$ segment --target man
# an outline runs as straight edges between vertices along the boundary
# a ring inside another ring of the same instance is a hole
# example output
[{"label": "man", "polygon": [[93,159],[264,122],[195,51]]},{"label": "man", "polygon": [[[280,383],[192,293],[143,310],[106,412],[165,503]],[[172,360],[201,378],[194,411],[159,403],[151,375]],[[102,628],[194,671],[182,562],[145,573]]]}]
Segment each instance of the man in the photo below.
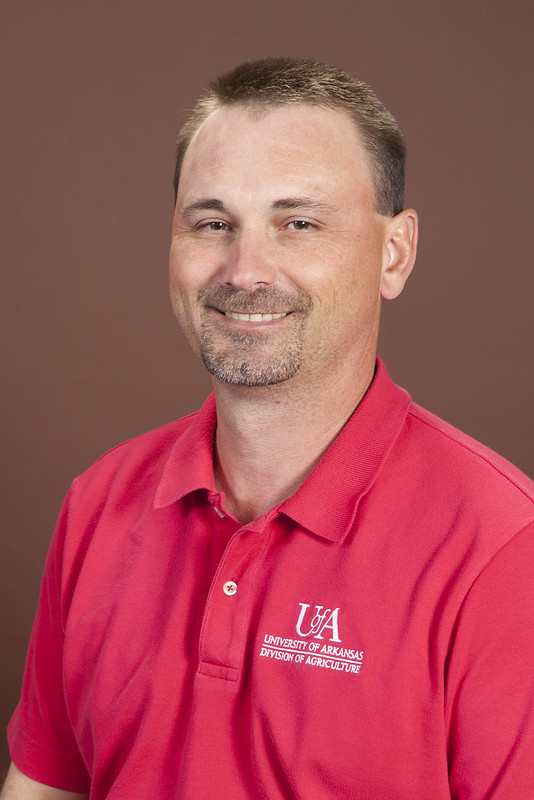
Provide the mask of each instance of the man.
[{"label": "man", "polygon": [[53,541],[29,653],[22,699],[9,728],[13,765],[2,798],[307,798],[525,800],[534,796],[533,485],[498,456],[420,408],[390,380],[376,353],[381,300],[400,294],[416,259],[417,217],[402,201],[404,145],[395,121],[366,86],[333,68],[316,62],[274,59],[245,65],[214,82],[180,135],[176,175],[177,195],[170,260],[171,299],[180,325],[213,377],[214,394],[197,414],[115,448],[73,484]]}]

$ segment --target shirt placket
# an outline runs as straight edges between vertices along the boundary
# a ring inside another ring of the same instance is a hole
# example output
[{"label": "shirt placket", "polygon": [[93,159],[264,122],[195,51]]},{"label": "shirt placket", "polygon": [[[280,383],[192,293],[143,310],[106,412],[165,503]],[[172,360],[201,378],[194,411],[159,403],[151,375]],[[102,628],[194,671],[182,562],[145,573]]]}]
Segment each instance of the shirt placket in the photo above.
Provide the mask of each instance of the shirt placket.
[{"label": "shirt placket", "polygon": [[250,620],[250,612],[258,570],[267,542],[267,535],[245,527],[237,530],[229,541],[219,564],[212,583],[206,604],[200,638],[199,662],[199,673],[213,677],[235,682],[239,678]]}]

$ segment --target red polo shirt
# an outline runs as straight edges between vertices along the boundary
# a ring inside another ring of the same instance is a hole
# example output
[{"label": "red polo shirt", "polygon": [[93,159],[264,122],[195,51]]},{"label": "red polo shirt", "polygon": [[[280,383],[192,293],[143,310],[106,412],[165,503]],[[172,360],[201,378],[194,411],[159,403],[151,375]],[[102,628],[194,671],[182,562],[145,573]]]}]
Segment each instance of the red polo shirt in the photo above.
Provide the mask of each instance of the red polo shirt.
[{"label": "red polo shirt", "polygon": [[156,800],[220,798],[408,800],[476,799],[531,800],[534,795],[534,536],[533,484],[504,460],[415,405],[388,377],[380,361],[374,383],[348,423],[296,495],[245,527],[225,512],[223,497],[214,490],[212,460],[216,415],[212,397],[198,413],[115,448],[75,481],[62,512],[50,552],[30,648],[21,701],[9,726],[12,759],[23,772],[44,784],[87,793],[95,800]]}]

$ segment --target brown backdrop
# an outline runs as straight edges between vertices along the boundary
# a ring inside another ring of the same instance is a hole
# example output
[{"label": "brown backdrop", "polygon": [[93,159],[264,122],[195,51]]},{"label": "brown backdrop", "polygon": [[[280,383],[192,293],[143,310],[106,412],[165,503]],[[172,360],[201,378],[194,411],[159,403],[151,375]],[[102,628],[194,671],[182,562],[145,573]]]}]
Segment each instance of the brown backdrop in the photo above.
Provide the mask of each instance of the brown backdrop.
[{"label": "brown backdrop", "polygon": [[1,542],[1,728],[5,725],[16,701],[44,557],[58,509],[72,477],[113,444],[197,408],[208,390],[208,382],[177,332],[166,298],[166,269],[174,137],[184,115],[207,80],[243,60],[277,54],[313,56],[329,60],[368,81],[397,116],[410,148],[408,199],[421,212],[422,236],[418,265],[403,296],[385,309],[381,349],[393,377],[409,389],[416,400],[496,449],[534,475],[530,422],[534,395],[531,360],[533,273],[532,257],[533,113],[532,4],[526,0],[362,0],[271,0],[263,5],[250,0],[161,1],[4,0],[0,14],[3,108],[2,310],[4,458]]}]

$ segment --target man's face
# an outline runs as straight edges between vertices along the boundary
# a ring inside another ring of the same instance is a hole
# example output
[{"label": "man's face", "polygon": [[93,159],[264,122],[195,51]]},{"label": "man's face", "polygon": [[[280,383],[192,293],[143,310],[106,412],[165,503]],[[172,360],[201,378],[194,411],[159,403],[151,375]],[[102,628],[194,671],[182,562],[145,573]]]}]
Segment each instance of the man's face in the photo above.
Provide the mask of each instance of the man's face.
[{"label": "man's face", "polygon": [[226,383],[262,386],[288,381],[309,383],[374,364],[383,268],[387,256],[386,233],[389,219],[375,213],[373,181],[366,154],[352,121],[344,113],[308,105],[280,106],[258,114],[243,107],[219,109],[207,119],[190,144],[183,163],[173,224],[170,260],[170,284],[173,309],[191,344],[215,378]]}]

